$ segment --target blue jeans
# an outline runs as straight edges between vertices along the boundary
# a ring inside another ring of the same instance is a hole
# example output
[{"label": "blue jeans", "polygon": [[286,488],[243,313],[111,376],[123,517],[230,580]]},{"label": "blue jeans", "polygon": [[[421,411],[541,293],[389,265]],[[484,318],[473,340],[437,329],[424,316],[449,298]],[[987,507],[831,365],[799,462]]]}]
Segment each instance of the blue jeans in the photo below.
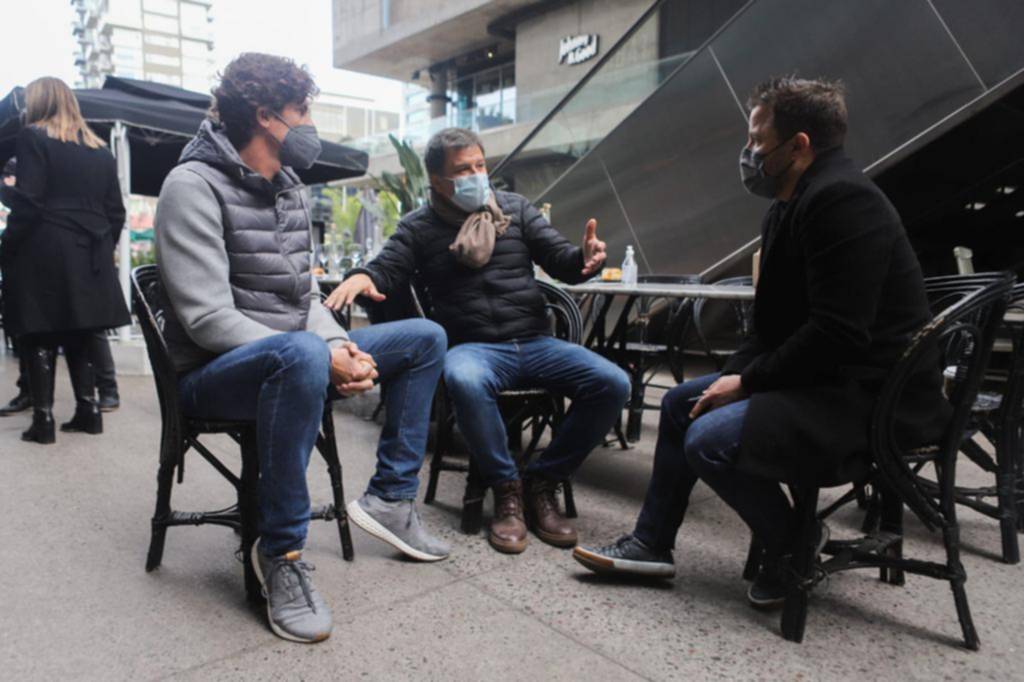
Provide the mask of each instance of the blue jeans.
[{"label": "blue jeans", "polygon": [[569,477],[612,428],[628,399],[631,385],[625,372],[606,359],[581,346],[550,337],[536,337],[527,340],[498,343],[465,343],[449,350],[445,362],[444,377],[447,390],[454,406],[457,422],[478,466],[483,484],[488,486],[519,478],[517,467],[508,450],[508,436],[497,402],[499,391],[520,388],[545,388],[572,401],[571,407],[546,450],[528,466],[528,474],[561,481]]},{"label": "blue jeans", "polygon": [[[319,430],[326,399],[339,397],[329,384],[330,350],[322,339],[308,331],[278,334],[234,349],[182,377],[178,383],[182,410],[187,415],[211,419],[256,420],[260,470],[259,489],[261,549],[270,557],[303,547],[311,509],[305,473]],[[389,500],[416,498],[418,474],[424,458],[432,398],[442,369],[447,342],[443,328],[428,320],[406,320],[351,331],[350,339],[375,358],[384,390],[386,417],[377,452],[377,467],[366,491]]]},{"label": "blue jeans", "polygon": [[673,549],[678,530],[683,521],[692,489],[699,478],[711,487],[743,520],[768,553],[778,555],[784,550],[792,529],[793,515],[788,500],[777,482],[743,473],[735,468],[740,449],[740,436],[750,400],[743,400],[720,407],[691,420],[688,415],[695,399],[720,376],[712,374],[683,383],[669,391],[663,398],[652,476],[633,535],[654,550]]}]

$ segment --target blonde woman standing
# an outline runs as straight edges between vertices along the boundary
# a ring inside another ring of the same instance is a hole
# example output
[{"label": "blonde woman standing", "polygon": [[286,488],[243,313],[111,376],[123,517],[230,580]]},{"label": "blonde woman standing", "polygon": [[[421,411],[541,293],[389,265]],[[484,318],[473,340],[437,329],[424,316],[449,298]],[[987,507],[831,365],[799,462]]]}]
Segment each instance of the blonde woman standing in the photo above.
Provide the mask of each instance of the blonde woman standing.
[{"label": "blonde woman standing", "polygon": [[59,79],[47,77],[35,80],[26,87],[25,124],[16,141],[18,172],[15,186],[3,188],[5,203],[12,207],[4,237],[2,260],[5,286],[4,317],[27,355],[30,392],[33,404],[32,426],[22,434],[23,440],[44,443],[55,442],[53,407],[55,351],[63,346],[77,403],[73,419],[61,425],[61,430],[100,434],[103,424],[96,400],[95,378],[89,355],[89,336],[96,331],[128,324],[130,318],[114,267],[112,254],[124,223],[125,214],[113,156],[84,121],[72,90]]}]

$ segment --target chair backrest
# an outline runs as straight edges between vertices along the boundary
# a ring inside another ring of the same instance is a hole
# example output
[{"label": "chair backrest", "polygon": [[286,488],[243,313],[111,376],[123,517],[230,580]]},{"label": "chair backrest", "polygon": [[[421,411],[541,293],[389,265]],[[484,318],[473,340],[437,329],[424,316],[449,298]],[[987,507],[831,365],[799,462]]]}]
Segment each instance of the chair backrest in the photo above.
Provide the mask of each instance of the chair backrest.
[{"label": "chair backrest", "polygon": [[[871,452],[882,477],[929,529],[948,528],[955,524],[955,464],[961,441],[988,362],[996,331],[1001,321],[1014,277],[1007,273],[990,278],[989,282],[968,292],[938,314],[914,336],[901,358],[889,373],[880,391],[872,417],[870,434]],[[952,413],[936,452],[928,454],[925,459],[905,451],[896,439],[896,416],[898,407],[911,379],[928,364],[935,362],[937,352],[943,353],[947,362],[955,362],[959,378],[949,392]],[[932,461],[937,469],[938,499],[930,492],[935,485],[917,473],[922,461]]]},{"label": "chair backrest", "polygon": [[177,374],[170,357],[163,333],[165,318],[163,286],[157,265],[142,265],[132,270],[131,283],[133,308],[141,327],[154,377],[165,431],[170,428],[180,428],[178,403]]}]

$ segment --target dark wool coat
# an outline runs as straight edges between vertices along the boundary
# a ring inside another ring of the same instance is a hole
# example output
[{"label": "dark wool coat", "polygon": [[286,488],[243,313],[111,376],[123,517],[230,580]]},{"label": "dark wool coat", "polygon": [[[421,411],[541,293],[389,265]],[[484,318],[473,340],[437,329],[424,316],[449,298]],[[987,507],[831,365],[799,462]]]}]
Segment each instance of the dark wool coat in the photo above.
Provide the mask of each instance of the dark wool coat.
[{"label": "dark wool coat", "polygon": [[124,224],[125,214],[114,158],[108,150],[53,139],[40,129],[29,125],[20,132],[16,141],[17,174],[15,187],[3,189],[3,199],[12,209],[3,238],[4,322],[7,332],[16,335],[111,328],[129,324],[130,318],[114,266],[113,253]]},{"label": "dark wool coat", "polygon": [[478,270],[459,264],[449,249],[461,226],[446,223],[429,205],[406,214],[378,256],[364,268],[354,271],[368,274],[382,294],[400,294],[414,275],[428,295],[433,319],[444,327],[451,345],[469,342],[503,342],[551,334],[545,311],[545,300],[534,278],[533,264],[537,263],[550,275],[566,283],[584,282],[582,248],[572,244],[548,223],[541,213],[523,197],[514,193],[496,192],[496,201],[511,222],[505,232],[497,238],[491,260]]},{"label": "dark wool coat", "polygon": [[[790,481],[834,485],[861,477],[866,472],[869,421],[877,389],[912,337],[930,318],[921,270],[898,214],[882,192],[837,148],[820,154],[803,176],[790,202],[774,202],[762,226],[762,252],[754,312],[754,333],[726,364],[725,373],[741,373],[744,388],[752,394],[743,432],[739,468],[749,473]],[[937,442],[951,408],[941,393],[941,376],[938,359],[917,372],[899,409],[897,439],[908,447]]]}]

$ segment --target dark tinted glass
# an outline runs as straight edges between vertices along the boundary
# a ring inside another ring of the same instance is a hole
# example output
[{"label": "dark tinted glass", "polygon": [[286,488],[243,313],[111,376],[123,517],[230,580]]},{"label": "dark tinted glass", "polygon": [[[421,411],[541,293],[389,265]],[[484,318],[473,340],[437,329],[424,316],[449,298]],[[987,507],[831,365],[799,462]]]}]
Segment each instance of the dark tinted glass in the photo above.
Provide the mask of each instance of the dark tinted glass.
[{"label": "dark tinted glass", "polygon": [[760,82],[772,76],[796,74],[808,77],[840,78],[847,84],[850,131],[846,148],[862,167],[903,143],[945,115],[982,93],[982,88],[927,0],[775,0],[756,2],[712,45],[741,100]]},{"label": "dark tinted glass", "polygon": [[1009,76],[1024,68],[1024,0],[933,0],[934,5],[971,62],[988,87],[992,87]]}]

